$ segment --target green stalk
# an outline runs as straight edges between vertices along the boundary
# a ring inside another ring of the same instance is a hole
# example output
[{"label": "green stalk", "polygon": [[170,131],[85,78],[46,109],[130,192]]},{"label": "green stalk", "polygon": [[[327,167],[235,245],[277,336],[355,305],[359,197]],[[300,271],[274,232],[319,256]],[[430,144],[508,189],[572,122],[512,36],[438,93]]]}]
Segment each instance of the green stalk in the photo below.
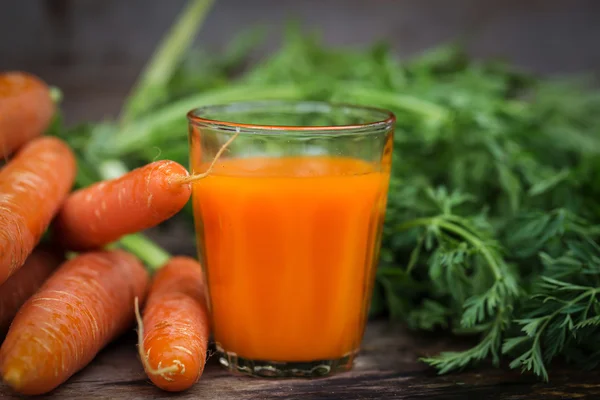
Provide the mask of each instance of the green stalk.
[{"label": "green stalk", "polygon": [[202,24],[214,0],[192,0],[181,12],[176,23],[162,40],[134,87],[122,110],[120,118],[121,126],[125,125],[162,99],[166,93],[165,87],[172,76],[175,69],[190,46]]},{"label": "green stalk", "polygon": [[444,221],[438,217],[431,217],[427,218],[417,218],[399,225],[397,229],[401,231],[416,227],[423,226],[434,225],[453,233],[461,237],[466,241],[479,250],[486,261],[492,272],[496,281],[502,281],[503,278],[501,269],[494,257],[486,246],[474,235],[454,223]]},{"label": "green stalk", "polygon": [[437,225],[442,228],[448,231],[456,234],[462,237],[473,246],[479,250],[483,256],[492,271],[494,275],[494,279],[497,281],[503,280],[502,272],[497,262],[486,246],[475,236],[470,233],[466,230],[462,228],[455,224],[442,221],[436,221]]},{"label": "green stalk", "polygon": [[155,272],[168,261],[171,255],[148,238],[141,234],[133,234],[122,237],[118,242],[118,245],[141,259],[149,268],[151,272]]},{"label": "green stalk", "polygon": [[99,163],[98,169],[99,173],[103,180],[116,179],[129,172],[129,170],[125,164],[121,160],[106,160]]},{"label": "green stalk", "polygon": [[264,100],[297,99],[302,97],[303,91],[296,85],[285,85],[268,87],[251,85],[231,86],[186,97],[161,108],[131,124],[123,134],[116,135],[113,143],[107,144],[106,154],[112,157],[121,157],[125,155],[154,145],[164,138],[165,131],[160,129],[168,128],[181,121],[181,129],[168,132],[169,138],[185,138],[187,131],[185,127],[185,116],[191,109],[201,106],[248,100]]},{"label": "green stalk", "polygon": [[89,186],[97,182],[98,178],[96,169],[91,166],[88,162],[77,153],[75,153],[76,162],[77,166],[77,171],[76,175],[75,182],[76,187],[81,188]]},{"label": "green stalk", "polygon": [[62,100],[63,98],[63,94],[61,90],[58,87],[52,86],[49,88],[50,94],[50,96],[52,100],[55,104],[59,104]]},{"label": "green stalk", "polygon": [[438,105],[432,102],[420,99],[414,96],[369,88],[354,86],[350,86],[343,92],[354,101],[369,106],[376,105],[382,107],[387,107],[405,110],[429,119],[438,123],[442,123],[448,121],[450,116],[449,111],[445,108]]}]

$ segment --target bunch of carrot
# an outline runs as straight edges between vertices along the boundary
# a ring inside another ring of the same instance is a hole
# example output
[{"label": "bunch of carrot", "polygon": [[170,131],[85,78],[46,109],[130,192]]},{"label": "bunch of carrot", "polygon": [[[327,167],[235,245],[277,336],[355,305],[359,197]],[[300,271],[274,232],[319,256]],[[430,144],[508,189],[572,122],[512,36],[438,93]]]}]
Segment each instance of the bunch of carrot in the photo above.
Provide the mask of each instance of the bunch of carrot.
[{"label": "bunch of carrot", "polygon": [[[48,86],[37,77],[24,73],[11,72],[0,74],[0,154],[6,162],[0,169],[0,344],[0,378],[17,392],[24,394],[41,394],[51,391],[89,363],[104,346],[133,325],[137,315],[140,359],[147,374],[158,387],[173,391],[184,390],[198,380],[204,367],[209,329],[201,267],[194,259],[173,256],[152,278],[137,255],[118,249],[107,250],[107,246],[129,235],[156,225],[177,213],[188,201],[191,190],[186,169],[178,163],[165,160],[152,163],[112,180],[105,181],[71,192],[76,173],[75,156],[67,144],[56,137],[42,136],[51,122],[55,108]],[[65,261],[65,253],[74,251],[79,253]],[[139,302],[146,303],[141,316],[137,307]],[[50,233],[48,242],[41,243],[46,230]]]}]

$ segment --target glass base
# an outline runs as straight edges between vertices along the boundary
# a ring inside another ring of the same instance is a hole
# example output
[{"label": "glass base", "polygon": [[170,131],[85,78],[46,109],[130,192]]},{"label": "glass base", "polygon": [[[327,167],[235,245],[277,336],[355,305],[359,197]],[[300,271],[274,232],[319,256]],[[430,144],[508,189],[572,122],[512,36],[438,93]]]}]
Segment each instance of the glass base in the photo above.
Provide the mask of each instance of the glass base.
[{"label": "glass base", "polygon": [[351,354],[338,359],[303,362],[282,362],[258,360],[252,360],[241,357],[234,353],[227,352],[217,346],[217,354],[220,364],[231,372],[255,377],[270,378],[310,378],[323,377],[352,369],[353,363],[356,353]]}]

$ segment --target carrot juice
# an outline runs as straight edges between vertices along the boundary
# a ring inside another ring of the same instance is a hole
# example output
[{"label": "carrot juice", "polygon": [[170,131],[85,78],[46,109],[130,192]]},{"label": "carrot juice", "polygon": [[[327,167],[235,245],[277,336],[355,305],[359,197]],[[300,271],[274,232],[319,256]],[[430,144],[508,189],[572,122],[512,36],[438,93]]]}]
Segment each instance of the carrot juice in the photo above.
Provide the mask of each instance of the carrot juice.
[{"label": "carrot juice", "polygon": [[[391,154],[383,149],[387,145],[391,146],[391,135],[385,134],[375,161],[344,154],[295,154],[229,156],[218,160],[204,178],[193,183],[193,206],[199,252],[207,279],[213,332],[222,363],[231,369],[256,375],[263,375],[255,365],[260,363],[278,371],[278,376],[315,375],[313,366],[304,374],[299,372],[303,365],[334,366],[337,370],[350,368],[363,336],[378,258],[388,187]],[[195,149],[191,151],[192,172],[207,171],[212,158],[199,156],[211,143],[199,144],[202,130],[197,130],[191,142]],[[292,364],[289,374],[279,371]]]},{"label": "carrot juice", "polygon": [[[203,239],[202,247],[210,292],[215,340],[223,348],[244,358],[277,361],[308,361],[340,358],[356,351],[361,341],[376,259],[373,250],[378,247],[388,179],[384,174],[373,171],[368,163],[357,160],[329,157],[312,158],[252,159],[238,159],[222,163],[206,178],[194,185],[194,208],[199,225],[198,237]],[[261,171],[261,176],[244,176],[245,169]]]}]

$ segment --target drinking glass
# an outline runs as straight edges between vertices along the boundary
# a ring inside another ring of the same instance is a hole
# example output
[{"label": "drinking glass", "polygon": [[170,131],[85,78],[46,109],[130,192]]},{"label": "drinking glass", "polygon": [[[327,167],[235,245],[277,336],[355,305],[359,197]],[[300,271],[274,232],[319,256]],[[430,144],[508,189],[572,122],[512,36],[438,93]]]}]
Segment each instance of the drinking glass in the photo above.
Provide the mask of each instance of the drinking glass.
[{"label": "drinking glass", "polygon": [[[209,173],[193,184],[193,207],[198,250],[206,277],[213,333],[220,363],[230,370],[255,376],[276,377],[314,377],[350,369],[359,350],[366,323],[378,260],[390,173],[393,136],[394,114],[374,108],[316,102],[293,102],[268,101],[236,103],[198,108],[188,113],[191,168],[193,174]],[[212,161],[227,143],[212,167]]]}]

